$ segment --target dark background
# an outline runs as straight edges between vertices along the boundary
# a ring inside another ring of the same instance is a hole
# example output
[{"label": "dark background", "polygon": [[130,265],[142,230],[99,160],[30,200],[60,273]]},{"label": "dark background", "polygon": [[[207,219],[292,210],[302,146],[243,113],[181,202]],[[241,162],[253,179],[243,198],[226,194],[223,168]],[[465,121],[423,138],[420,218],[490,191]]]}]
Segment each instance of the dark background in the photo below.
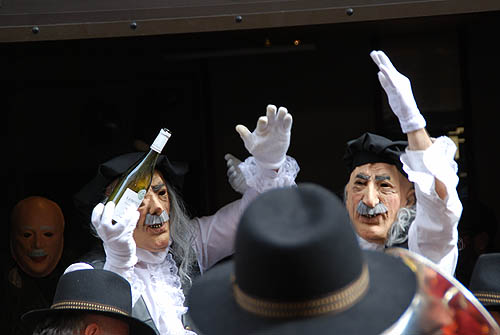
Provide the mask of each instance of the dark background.
[{"label": "dark background", "polygon": [[[342,158],[346,141],[368,131],[402,139],[397,119],[388,111],[385,94],[378,83],[376,67],[369,56],[370,50],[381,49],[387,53],[398,70],[410,78],[417,103],[428,123],[431,136],[454,135],[458,127],[463,127],[458,160],[460,172],[459,190],[465,209],[460,228],[463,243],[457,276],[467,284],[470,269],[479,252],[500,250],[497,207],[499,186],[498,170],[500,67],[498,53],[500,11],[484,13],[265,29],[151,36],[53,41],[0,43],[0,76],[3,85],[1,110],[7,122],[4,138],[3,180],[7,183],[7,198],[1,208],[7,223],[11,208],[19,200],[30,195],[43,195],[59,203],[66,215],[66,244],[79,253],[87,248],[87,237],[73,205],[73,195],[94,176],[98,164],[118,154],[134,150],[133,141],[138,139],[151,144],[161,127],[168,127],[174,133],[164,150],[170,159],[188,162],[190,169],[184,189],[184,198],[193,216],[209,215],[225,204],[239,197],[227,183],[224,154],[229,152],[244,160],[248,155],[234,127],[244,123],[251,131],[269,103],[287,107],[294,119],[289,154],[296,158],[301,168],[296,182],[316,182],[340,194],[347,178]],[[474,241],[480,232],[486,232],[487,241],[475,249]],[[9,234],[5,234],[2,244],[7,251]]]}]

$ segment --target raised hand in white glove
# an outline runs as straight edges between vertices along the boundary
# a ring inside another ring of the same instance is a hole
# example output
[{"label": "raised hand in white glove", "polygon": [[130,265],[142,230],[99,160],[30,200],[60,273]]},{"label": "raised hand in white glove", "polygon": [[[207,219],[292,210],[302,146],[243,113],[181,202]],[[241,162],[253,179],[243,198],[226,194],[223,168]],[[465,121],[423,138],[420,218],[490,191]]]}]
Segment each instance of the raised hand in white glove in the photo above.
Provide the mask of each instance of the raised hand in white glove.
[{"label": "raised hand in white glove", "polygon": [[425,128],[426,122],[418,108],[412,92],[410,80],[406,77],[397,71],[386,54],[382,51],[373,51],[369,54],[379,68],[378,77],[381,84],[387,95],[390,107],[399,120],[403,132],[406,133],[420,129]]},{"label": "raised hand in white glove", "polygon": [[136,210],[132,208],[126,211],[125,219],[112,225],[112,218],[115,208],[114,202],[109,202],[104,206],[101,202],[96,206],[92,212],[91,221],[95,228],[98,235],[101,239],[106,253],[106,263],[117,268],[128,268],[133,266],[137,263],[136,248],[136,244],[133,238],[133,232],[136,226],[140,213]]},{"label": "raised hand in white glove", "polygon": [[243,194],[248,188],[246,181],[238,165],[242,162],[239,159],[228,153],[224,157],[226,161],[228,169],[227,174],[228,180],[232,188],[237,192]]},{"label": "raised hand in white glove", "polygon": [[272,105],[267,105],[267,115],[259,118],[255,129],[251,134],[248,128],[242,125],[237,125],[236,130],[240,135],[246,148],[249,152],[262,167],[269,169],[279,169],[285,160],[287,151],[289,147],[292,122],[292,117],[285,107],[280,107],[277,112],[276,106]]}]

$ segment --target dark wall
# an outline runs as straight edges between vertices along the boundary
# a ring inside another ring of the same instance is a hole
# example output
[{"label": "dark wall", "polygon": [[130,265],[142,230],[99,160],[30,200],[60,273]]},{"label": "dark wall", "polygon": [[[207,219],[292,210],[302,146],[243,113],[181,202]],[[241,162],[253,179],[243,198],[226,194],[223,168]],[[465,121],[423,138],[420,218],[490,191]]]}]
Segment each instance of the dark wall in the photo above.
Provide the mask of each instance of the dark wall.
[{"label": "dark wall", "polygon": [[[369,52],[379,48],[387,52],[398,69],[412,80],[414,93],[432,136],[446,134],[460,126],[465,128],[460,149],[461,192],[469,196],[463,201],[480,200],[488,207],[494,208],[499,181],[488,170],[496,165],[498,158],[493,154],[498,143],[496,136],[499,118],[500,67],[496,51],[500,24],[500,12],[469,15],[261,30],[131,38],[0,44],[3,90],[2,109],[7,117],[7,137],[4,141],[9,159],[4,161],[5,175],[8,185],[8,198],[2,209],[7,220],[10,209],[18,200],[32,194],[44,195],[60,203],[67,215],[69,231],[79,231],[81,223],[70,222],[74,212],[72,197],[94,174],[99,163],[119,153],[133,150],[136,138],[150,144],[161,127],[168,127],[174,134],[164,150],[171,159],[186,161],[190,164],[184,195],[193,215],[207,215],[238,196],[226,181],[224,154],[230,152],[242,159],[248,156],[234,127],[240,123],[252,129],[268,103],[286,106],[294,117],[292,141],[289,153],[297,159],[301,167],[297,182],[317,182],[340,194],[347,177],[342,160],[345,142],[367,130],[401,138],[398,122],[388,110],[385,94],[381,91]],[[463,226],[474,226],[477,219],[473,214]],[[294,47],[293,40],[300,40],[299,45]]]}]

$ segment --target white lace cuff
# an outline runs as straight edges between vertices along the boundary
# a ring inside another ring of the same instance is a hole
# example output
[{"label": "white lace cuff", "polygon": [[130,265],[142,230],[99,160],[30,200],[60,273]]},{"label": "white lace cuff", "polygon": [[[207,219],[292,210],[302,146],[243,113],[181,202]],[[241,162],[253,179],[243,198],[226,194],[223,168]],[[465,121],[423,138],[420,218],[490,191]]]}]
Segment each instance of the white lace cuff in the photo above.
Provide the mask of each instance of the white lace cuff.
[{"label": "white lace cuff", "polygon": [[430,195],[435,193],[434,186],[434,179],[436,178],[445,184],[449,195],[455,190],[459,180],[457,174],[458,169],[457,164],[454,160],[454,156],[456,151],[456,145],[451,139],[445,136],[441,136],[435,140],[431,147],[425,150],[416,151],[408,150],[401,156],[401,160],[404,164],[403,168],[408,175],[410,181],[418,184],[421,191],[426,194]]},{"label": "white lace cuff", "polygon": [[262,193],[270,189],[274,188],[290,186],[295,186],[295,179],[300,169],[295,159],[287,155],[285,161],[281,166],[277,172],[274,170],[264,168],[259,165],[253,156],[250,156],[243,162],[238,165],[245,179],[248,186],[256,190],[257,192]]}]

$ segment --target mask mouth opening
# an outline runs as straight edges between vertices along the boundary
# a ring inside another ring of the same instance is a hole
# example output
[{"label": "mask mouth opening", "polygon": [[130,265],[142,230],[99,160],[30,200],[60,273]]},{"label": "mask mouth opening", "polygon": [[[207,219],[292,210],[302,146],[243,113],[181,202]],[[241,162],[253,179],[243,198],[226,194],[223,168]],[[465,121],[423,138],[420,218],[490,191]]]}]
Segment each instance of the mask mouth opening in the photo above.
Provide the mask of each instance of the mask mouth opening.
[{"label": "mask mouth opening", "polygon": [[169,221],[169,217],[168,213],[164,210],[160,215],[153,215],[148,213],[146,216],[144,224],[149,227],[154,229],[162,227],[164,223]]}]

